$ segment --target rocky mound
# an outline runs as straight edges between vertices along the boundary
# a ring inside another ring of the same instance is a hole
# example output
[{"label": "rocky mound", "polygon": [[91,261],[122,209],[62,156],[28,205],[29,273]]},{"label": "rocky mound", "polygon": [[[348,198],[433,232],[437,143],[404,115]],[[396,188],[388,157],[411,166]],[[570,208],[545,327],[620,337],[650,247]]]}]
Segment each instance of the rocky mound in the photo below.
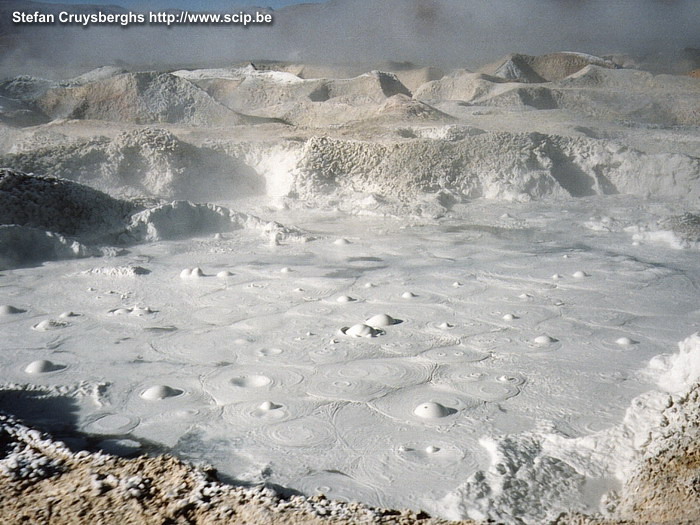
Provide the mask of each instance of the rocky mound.
[{"label": "rocky mound", "polygon": [[264,180],[240,160],[205,147],[197,147],[181,140],[166,130],[154,128],[147,128],[119,134],[105,149],[106,158],[101,170],[104,182],[113,187],[126,187],[144,194],[164,198],[184,198],[193,200],[230,199],[264,193]]},{"label": "rocky mound", "polygon": [[668,227],[676,234],[685,241],[692,243],[700,243],[700,214],[686,213],[682,215],[671,217],[664,222],[664,225]]},{"label": "rocky mound", "polygon": [[50,89],[58,86],[58,84],[52,81],[27,75],[22,75],[0,82],[0,95],[8,98],[26,102],[34,102]]},{"label": "rocky mound", "polygon": [[564,79],[559,81],[555,84],[561,88],[593,88],[613,90],[621,90],[633,92],[645,92],[653,94],[664,93],[672,94],[685,93],[692,93],[697,96],[700,91],[700,82],[687,76],[660,74],[655,74],[644,71],[625,69],[611,70],[593,65],[586,67]]},{"label": "rocky mound", "polygon": [[613,69],[617,67],[615,63],[606,59],[582,53],[563,52],[535,56],[520,54],[511,54],[495,64],[481,68],[481,72],[512,81],[531,83],[547,82],[560,80],[579,71],[585,67],[591,65]]},{"label": "rocky mound", "polygon": [[131,219],[127,229],[129,237],[137,242],[185,238],[197,235],[227,231],[234,229],[229,210],[215,205],[196,204],[185,201],[177,201],[172,203],[160,205],[135,214]]},{"label": "rocky mound", "polygon": [[556,88],[560,107],[598,118],[666,125],[700,125],[700,106],[697,102],[700,94],[700,80],[689,77],[670,75],[654,75],[648,72],[631,70],[611,70],[592,65],[586,67],[567,78],[556,83]]},{"label": "rocky mound", "polygon": [[34,101],[51,88],[56,86],[55,82],[31,76],[23,75],[0,82],[0,121],[11,126],[23,127],[42,124],[49,121],[47,116],[35,106]]},{"label": "rocky mound", "polygon": [[178,201],[146,208],[133,202],[116,199],[86,186],[60,178],[31,175],[3,168],[0,173],[0,263],[5,268],[43,261],[112,253],[117,253],[116,249],[100,248],[102,244],[127,245],[137,243],[182,238],[241,229],[256,230],[267,241],[305,242],[312,239],[302,231],[211,204],[197,204],[186,201]]},{"label": "rocky mound", "polygon": [[449,74],[438,80],[428,82],[419,87],[414,94],[414,98],[418,100],[430,101],[447,100],[458,100],[468,102],[490,94],[500,84],[507,82],[507,80],[481,73],[475,73],[465,70],[456,70]]},{"label": "rocky mound", "polygon": [[121,74],[128,73],[125,69],[114,66],[104,66],[89,71],[80,75],[67,80],[59,81],[55,81],[28,75],[22,75],[12,78],[0,82],[0,96],[4,96],[10,98],[27,102],[34,102],[44,95],[48,90],[59,87],[74,87],[84,85],[90,83],[108,79]]},{"label": "rocky mound", "polygon": [[35,110],[28,104],[19,100],[6,97],[0,95],[0,122],[4,123],[10,126],[22,127],[27,126],[33,126],[45,123],[49,120],[41,113]]},{"label": "rocky mound", "polygon": [[312,239],[300,230],[286,227],[278,223],[265,221],[255,216],[237,212],[214,204],[197,204],[186,201],[176,201],[171,203],[163,204],[135,213],[130,219],[122,238],[123,242],[149,242],[185,238],[206,234],[224,232],[245,228],[260,231],[263,236],[275,242],[280,241],[305,242]]},{"label": "rocky mound", "polygon": [[110,78],[119,74],[126,73],[123,69],[111,66],[105,66],[85,73],[72,79],[58,82],[26,75],[16,77],[0,82],[0,121],[12,126],[19,127],[34,126],[45,123],[50,121],[50,117],[46,115],[37,102],[42,97],[51,89],[75,87]]},{"label": "rocky mound", "polygon": [[0,165],[15,170],[39,175],[48,174],[58,177],[89,184],[95,183],[95,188],[100,186],[101,167],[107,160],[106,150],[111,141],[105,137],[97,137],[89,139],[69,140],[66,136],[51,137],[40,136],[21,142],[15,143],[14,148],[16,152],[0,156]]},{"label": "rocky mound", "polygon": [[382,104],[395,95],[411,96],[410,91],[391,73],[374,71],[349,79],[302,79],[291,73],[280,71],[260,71],[250,66],[245,68],[210,70],[178,71],[173,73],[198,85],[220,103],[234,110],[262,117],[277,118],[294,125],[318,125],[337,124],[373,116],[368,107]]},{"label": "rocky mound", "polygon": [[327,195],[365,192],[409,202],[427,193],[448,192],[458,200],[480,197],[509,200],[573,197],[617,193],[688,199],[690,203],[700,195],[696,182],[700,172],[700,159],[676,154],[646,154],[604,141],[529,133],[488,132],[462,135],[458,140],[417,138],[392,142],[349,140],[321,137],[312,138],[305,145],[295,172],[294,193],[303,199],[314,200]]},{"label": "rocky mound", "polygon": [[647,231],[640,232],[635,238],[644,240],[665,242],[675,248],[700,248],[700,215],[692,213],[684,213],[684,214],[665,218],[658,221],[658,223]]},{"label": "rocky mound", "polygon": [[317,99],[317,91],[323,91],[325,80],[304,80],[290,73],[278,71],[258,71],[252,65],[244,68],[238,68],[211,70],[177,71],[173,74],[189,80],[203,89],[216,100],[231,109],[255,114],[256,110],[282,104],[307,100],[313,101]]},{"label": "rocky mound", "polygon": [[66,87],[71,86],[77,86],[99,81],[109,79],[115,76],[127,73],[126,69],[116,66],[103,66],[94,69],[68,80],[62,82],[59,84]]},{"label": "rocky mound", "polygon": [[445,122],[455,120],[451,116],[437,109],[426,103],[415,100],[403,94],[391,96],[377,111],[375,119],[369,118],[364,121],[387,124],[393,123],[422,122]]},{"label": "rocky mound", "polygon": [[523,108],[541,110],[549,110],[558,109],[566,105],[561,101],[562,97],[559,91],[543,86],[524,86],[520,84],[513,84],[494,89],[489,93],[480,98],[472,99],[473,105],[480,105],[518,109]]},{"label": "rocky mound", "polygon": [[[333,65],[322,65],[291,63],[256,63],[254,67],[259,71],[265,70],[272,71],[281,71],[293,74],[302,79],[347,79],[356,77],[366,72],[369,68],[358,65]],[[402,62],[384,61],[373,65],[370,69],[394,74],[405,87],[412,92],[424,83],[441,78],[446,73],[443,69],[431,66],[425,67],[409,62]]]},{"label": "rocky mound", "polygon": [[341,79],[329,81],[327,85],[328,93],[328,99],[339,99],[339,101],[351,104],[380,103],[384,102],[388,98],[400,94],[411,96],[410,92],[399,80],[395,74],[378,71],[371,71],[371,72],[349,79]]},{"label": "rocky mound", "polygon": [[36,100],[37,106],[48,116],[53,119],[65,118],[70,119],[90,119],[147,124],[154,123],[179,123],[197,126],[210,126],[233,125],[252,123],[251,119],[237,113],[218,103],[203,91],[184,79],[168,73],[141,72],[122,74],[74,86],[50,88]]},{"label": "rocky mound", "polygon": [[103,255],[108,253],[98,248],[87,246],[75,240],[69,239],[57,233],[29,227],[13,225],[0,225],[0,270],[41,263],[45,261],[69,259]]},{"label": "rocky mound", "polygon": [[24,145],[19,144],[17,153],[0,156],[0,164],[17,170],[41,174],[51,174],[95,187],[108,192],[131,196],[143,195],[167,199],[209,200],[213,198],[228,199],[264,193],[264,180],[237,158],[209,148],[195,146],[179,139],[171,132],[158,128],[145,128],[122,132],[113,139],[102,137],[89,139],[69,140],[65,137],[59,137],[54,140],[37,140]]},{"label": "rocky mound", "polygon": [[15,225],[36,228],[69,236],[93,237],[98,231],[100,236],[119,232],[125,220],[133,210],[133,205],[113,198],[99,191],[60,178],[30,175],[9,169],[1,169],[0,174],[0,225]]},{"label": "rocky mound", "polygon": [[405,87],[412,92],[414,92],[421,86],[426,83],[434,80],[438,80],[445,75],[445,71],[439,68],[433,67],[410,67],[406,68],[387,69],[387,71],[392,72]]},{"label": "rocky mound", "polygon": [[425,101],[456,100],[477,106],[490,106],[546,110],[561,109],[605,121],[651,124],[667,126],[700,124],[700,107],[697,102],[700,91],[700,81],[686,76],[658,75],[636,70],[612,69],[595,65],[589,65],[561,80],[543,85],[534,86],[507,80],[497,77],[460,71],[421,86],[415,93],[414,98]]},{"label": "rocky mound", "polygon": [[638,466],[626,482],[616,514],[621,518],[646,523],[696,523],[700,521],[700,488],[698,480],[700,473],[700,421],[700,385],[695,385],[691,390],[673,401],[664,412],[666,425],[663,432],[651,442]]}]

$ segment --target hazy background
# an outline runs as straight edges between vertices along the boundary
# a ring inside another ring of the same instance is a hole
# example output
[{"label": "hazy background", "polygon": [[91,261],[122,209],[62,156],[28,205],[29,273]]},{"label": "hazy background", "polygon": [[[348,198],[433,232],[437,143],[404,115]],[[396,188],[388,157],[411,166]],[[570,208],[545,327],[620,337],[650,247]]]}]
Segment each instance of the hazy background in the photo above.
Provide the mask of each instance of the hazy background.
[{"label": "hazy background", "polygon": [[[131,9],[137,9],[150,10],[174,8],[185,9],[192,11],[196,10],[209,11],[223,11],[242,6],[248,6],[253,5],[273,8],[275,9],[289,5],[307,3],[320,3],[327,0],[265,0],[255,3],[247,2],[243,0],[130,0],[115,1],[76,0],[70,3],[76,4],[91,5],[117,5]],[[59,0],[44,0],[49,3],[60,4],[66,3]]]},{"label": "hazy background", "polygon": [[[64,68],[85,69],[101,65],[115,64],[136,68],[192,66],[220,66],[247,60],[279,60],[324,63],[378,64],[385,60],[408,61],[424,65],[472,68],[511,52],[535,54],[556,51],[579,51],[597,54],[628,53],[637,55],[678,52],[687,47],[700,48],[700,0],[330,0],[326,2],[301,4],[288,0],[262,0],[263,4],[275,8],[273,25],[243,28],[239,26],[113,27],[89,27],[17,25],[11,23],[11,11],[20,8],[27,11],[72,8],[26,1],[0,0],[0,76],[4,77],[21,72],[41,73],[46,76]],[[243,2],[216,0],[195,2],[126,0],[120,4],[131,10],[145,3],[148,9],[183,7],[221,11],[236,11]],[[107,2],[90,2],[98,8],[106,9]],[[80,9],[91,10],[82,1]]]}]

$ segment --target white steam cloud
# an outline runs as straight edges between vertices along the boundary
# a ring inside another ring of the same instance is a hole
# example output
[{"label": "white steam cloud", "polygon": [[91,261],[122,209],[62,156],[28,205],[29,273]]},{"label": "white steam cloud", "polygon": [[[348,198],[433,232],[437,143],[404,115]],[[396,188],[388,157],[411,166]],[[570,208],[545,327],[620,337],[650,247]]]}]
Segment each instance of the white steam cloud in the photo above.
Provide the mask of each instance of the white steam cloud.
[{"label": "white steam cloud", "polygon": [[12,44],[5,47],[0,66],[9,73],[32,65],[37,68],[76,66],[82,68],[122,63],[131,67],[228,64],[243,60],[286,60],[327,63],[378,63],[388,60],[452,67],[472,67],[511,52],[534,54],[558,51],[581,51],[596,54],[622,53],[643,54],[676,52],[688,47],[700,48],[700,2],[692,0],[332,0],[326,3],[291,6],[276,11],[274,25],[243,28],[239,26],[140,26],[121,27],[16,26],[8,23],[12,6],[26,9],[41,8],[42,4],[10,1],[1,5],[4,39]]}]

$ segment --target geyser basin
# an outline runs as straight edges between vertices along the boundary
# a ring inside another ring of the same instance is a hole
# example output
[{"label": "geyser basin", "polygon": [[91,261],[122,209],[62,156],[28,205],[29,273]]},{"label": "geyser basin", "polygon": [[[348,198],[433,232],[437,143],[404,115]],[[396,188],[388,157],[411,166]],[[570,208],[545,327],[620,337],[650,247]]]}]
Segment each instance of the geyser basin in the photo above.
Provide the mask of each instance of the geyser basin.
[{"label": "geyser basin", "polygon": [[[596,197],[563,203],[498,204],[480,200],[454,208],[451,217],[433,221],[330,215],[320,211],[279,211],[279,221],[319,232],[316,242],[271,245],[249,230],[230,231],[225,239],[207,237],[134,246],[128,257],[151,271],[143,275],[116,277],[106,272],[89,272],[95,261],[73,260],[2,272],[2,280],[21,292],[22,305],[41,316],[5,315],[0,323],[0,335],[13,352],[0,353],[0,365],[18,372],[14,382],[75,398],[80,429],[116,439],[148,440],[186,458],[210,462],[227,475],[255,482],[263,479],[312,494],[321,490],[331,496],[383,506],[425,508],[436,514],[456,516],[474,500],[484,514],[497,516],[507,503],[497,498],[480,502],[468,482],[479,471],[491,472],[491,451],[503,450],[502,436],[510,435],[516,451],[524,451],[523,436],[556,436],[564,442],[619,424],[633,397],[657,387],[641,372],[653,356],[674,351],[676,343],[697,329],[696,292],[686,283],[700,278],[696,252],[646,242],[635,246],[629,231],[591,229],[590,206],[628,226],[648,223],[649,215],[631,197]],[[574,488],[524,512],[530,522],[561,508],[597,509],[599,497],[618,483],[610,472],[595,480],[596,494]],[[551,470],[542,486],[559,486],[568,469]],[[352,252],[338,251],[332,241],[343,236],[353,238]],[[180,280],[181,269],[200,268],[205,278]],[[51,368],[69,354],[74,356],[69,374]],[[114,311],[133,309],[136,303],[149,315],[114,315]],[[79,317],[56,321],[63,311],[81,312]],[[232,270],[225,280],[214,277],[223,267]],[[415,295],[408,301],[401,296],[407,289]],[[342,295],[358,300],[338,303]],[[488,483],[500,483],[492,472]]]}]

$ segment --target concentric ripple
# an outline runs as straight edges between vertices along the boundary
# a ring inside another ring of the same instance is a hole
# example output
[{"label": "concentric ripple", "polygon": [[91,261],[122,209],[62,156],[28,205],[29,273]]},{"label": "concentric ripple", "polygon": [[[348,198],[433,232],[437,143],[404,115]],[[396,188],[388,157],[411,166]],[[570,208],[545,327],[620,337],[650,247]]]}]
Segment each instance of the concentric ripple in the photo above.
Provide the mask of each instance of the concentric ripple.
[{"label": "concentric ripple", "polygon": [[574,318],[583,323],[596,327],[619,327],[624,325],[635,319],[636,315],[617,310],[601,308],[587,307],[576,307],[572,308],[567,308],[566,313],[568,317]]},{"label": "concentric ripple", "polygon": [[[458,392],[429,385],[421,385],[416,387],[411,387],[402,389],[370,402],[371,406],[386,416],[399,421],[416,423],[426,425],[449,425],[465,413],[481,404],[480,400]],[[423,405],[431,405],[438,404],[445,409],[440,417],[426,417],[420,412],[416,414],[416,409]]]},{"label": "concentric ripple", "polygon": [[328,363],[343,362],[347,360],[350,354],[350,349],[337,345],[323,345],[319,346],[313,346],[308,350],[307,355],[308,359],[314,363]]},{"label": "concentric ripple", "polygon": [[473,335],[465,339],[465,343],[470,347],[478,351],[484,352],[497,351],[501,346],[506,345],[511,341],[510,337],[500,332],[493,332],[489,331],[489,332]]},{"label": "concentric ripple", "polygon": [[520,393],[520,389],[512,385],[495,381],[475,381],[456,384],[455,382],[454,386],[464,393],[486,402],[499,402],[516,396]]},{"label": "concentric ripple", "polygon": [[369,505],[378,506],[382,506],[380,495],[378,490],[347,475],[340,472],[324,471],[319,471],[299,479],[295,486],[309,497],[322,494],[330,499],[348,502],[352,501],[361,502]]},{"label": "concentric ripple", "polygon": [[290,389],[303,381],[304,374],[301,370],[297,371],[288,367],[283,368],[270,365],[249,365],[245,366],[227,366],[219,368],[204,378],[204,388],[215,400],[218,404],[222,405],[244,401],[256,400],[265,401],[272,394],[279,392],[291,393]]},{"label": "concentric ripple", "polygon": [[262,401],[251,401],[227,405],[223,410],[223,419],[239,430],[245,430],[291,420],[308,415],[320,404],[306,399],[283,397]]},{"label": "concentric ripple", "polygon": [[488,374],[471,370],[466,370],[461,367],[450,367],[442,370],[439,376],[458,391],[462,393],[485,402],[500,402],[516,396],[520,393],[522,385],[526,384],[526,378],[519,374],[504,373]]},{"label": "concentric ripple", "polygon": [[94,414],[87,418],[85,422],[81,427],[81,431],[91,434],[116,435],[127,434],[139,424],[140,419],[134,416],[120,413],[101,413]]},{"label": "concentric ripple", "polygon": [[566,418],[566,422],[563,422],[565,432],[572,437],[577,437],[589,435],[614,426],[619,422],[619,414],[612,414],[608,411],[597,412],[595,415],[577,415],[573,414]]},{"label": "concentric ripple", "polygon": [[466,479],[478,470],[483,459],[479,454],[481,450],[477,442],[470,438],[451,439],[444,434],[418,431],[404,439],[394,439],[384,448],[362,456],[354,471],[354,475],[357,479],[382,488],[390,487],[399,488],[406,499],[406,504],[410,504],[410,500],[423,497],[427,489],[438,491],[447,489],[453,485],[455,479]]},{"label": "concentric ripple", "polygon": [[183,332],[175,332],[162,337],[155,338],[150,342],[153,349],[176,362],[191,363],[209,365],[220,363],[226,363],[231,364],[237,362],[237,353],[240,349],[240,345],[235,344],[235,338],[229,329],[213,328],[203,330]]},{"label": "concentric ripple", "polygon": [[440,465],[447,465],[459,462],[464,459],[464,452],[454,444],[448,441],[436,440],[419,442],[411,442],[400,445],[394,449],[394,453],[401,461],[419,466]]},{"label": "concentric ripple", "polygon": [[394,388],[423,383],[429,379],[433,367],[424,363],[398,358],[393,359],[372,359],[358,360],[346,363],[326,365],[318,369],[317,374],[333,379],[366,380],[375,381]]},{"label": "concentric ripple", "polygon": [[266,426],[256,433],[256,440],[263,443],[272,444],[283,447],[302,448],[315,448],[320,449],[333,446],[336,438],[334,429],[329,423],[317,417],[310,416],[273,425]]},{"label": "concentric ripple", "polygon": [[475,350],[462,345],[444,348],[434,348],[422,353],[421,356],[437,363],[469,363],[478,362],[489,358],[491,354]]},{"label": "concentric ripple", "polygon": [[320,377],[316,376],[310,380],[310,383],[307,388],[307,393],[315,397],[356,402],[365,402],[376,398],[386,394],[391,389],[377,381],[371,381],[359,379],[345,379]]},{"label": "concentric ripple", "polygon": [[299,362],[303,356],[303,351],[291,348],[286,345],[277,345],[261,346],[258,344],[245,344],[236,346],[236,353],[238,357],[238,362],[245,364],[259,363],[263,364]]},{"label": "concentric ripple", "polygon": [[334,301],[331,303],[326,303],[319,301],[313,300],[311,301],[302,303],[292,307],[288,310],[288,314],[301,317],[309,317],[314,318],[331,316],[341,304]]},{"label": "concentric ripple", "polygon": [[193,310],[192,315],[194,318],[208,325],[223,326],[228,326],[229,324],[242,316],[246,310],[243,308],[234,309],[234,308],[219,306],[203,306]]}]

